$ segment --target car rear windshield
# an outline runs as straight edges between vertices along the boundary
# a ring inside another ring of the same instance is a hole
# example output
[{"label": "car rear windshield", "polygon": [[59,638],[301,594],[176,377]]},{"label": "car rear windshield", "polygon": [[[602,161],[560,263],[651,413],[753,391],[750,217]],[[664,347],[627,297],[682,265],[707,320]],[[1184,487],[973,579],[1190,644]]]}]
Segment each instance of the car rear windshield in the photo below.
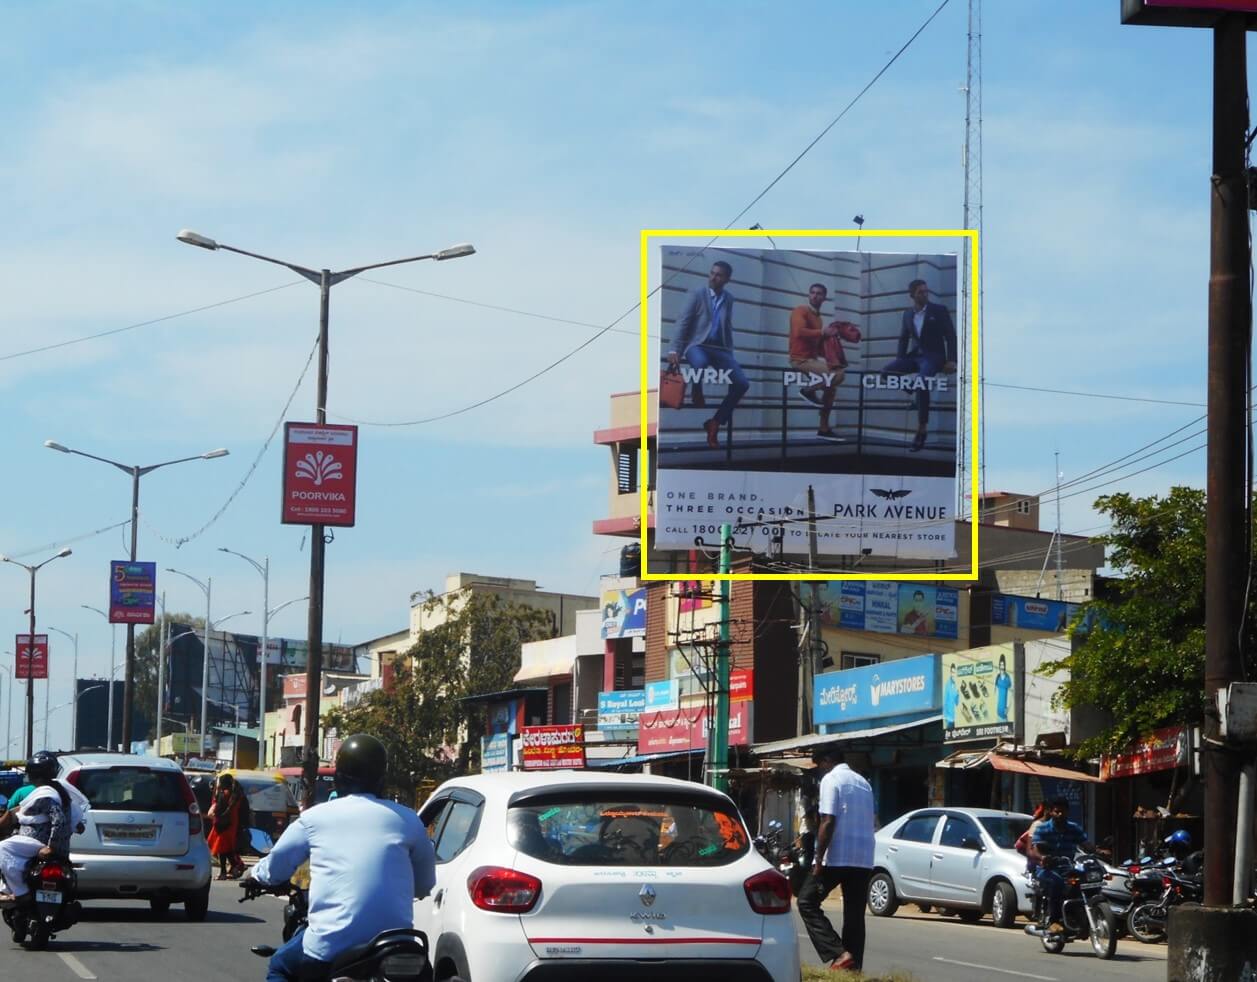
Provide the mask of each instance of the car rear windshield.
[{"label": "car rear windshield", "polygon": [[531,857],[558,865],[651,867],[664,866],[722,866],[746,854],[750,843],[738,814],[722,808],[720,802],[694,796],[656,800],[636,796],[626,799],[601,796],[593,800],[568,794],[562,798],[533,800],[508,808],[507,835],[510,845]]},{"label": "car rear windshield", "polygon": [[188,805],[184,797],[182,775],[172,771],[159,771],[141,767],[113,767],[104,769],[85,769],[80,772],[77,785],[90,802],[93,810],[104,811],[135,811],[180,812],[188,810]]},{"label": "car rear windshield", "polygon": [[1016,841],[1029,826],[1030,820],[1024,817],[1002,816],[979,817],[981,823],[991,837],[1000,848],[1010,849],[1014,847]]}]

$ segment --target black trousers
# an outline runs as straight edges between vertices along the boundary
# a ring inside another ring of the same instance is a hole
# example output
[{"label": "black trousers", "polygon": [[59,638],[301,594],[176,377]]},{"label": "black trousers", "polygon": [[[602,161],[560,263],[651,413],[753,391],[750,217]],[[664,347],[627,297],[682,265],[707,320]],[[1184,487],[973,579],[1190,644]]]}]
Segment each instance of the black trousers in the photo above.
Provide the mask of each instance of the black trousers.
[{"label": "black trousers", "polygon": [[[810,873],[797,898],[797,907],[812,942],[822,960],[828,963],[840,957],[847,950],[852,955],[857,969],[862,968],[865,944],[865,911],[872,870],[864,868],[822,866],[819,877]],[[838,934],[820,904],[836,887],[842,887],[843,915],[842,936]]]}]

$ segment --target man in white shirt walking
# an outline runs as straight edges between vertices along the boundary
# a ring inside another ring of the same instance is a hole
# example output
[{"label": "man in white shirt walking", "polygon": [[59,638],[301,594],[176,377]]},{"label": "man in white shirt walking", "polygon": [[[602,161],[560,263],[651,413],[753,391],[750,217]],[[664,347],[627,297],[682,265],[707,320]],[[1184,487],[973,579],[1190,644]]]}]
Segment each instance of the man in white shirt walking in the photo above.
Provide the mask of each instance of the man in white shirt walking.
[{"label": "man in white shirt walking", "polygon": [[[812,869],[798,896],[797,906],[810,938],[819,955],[833,969],[862,970],[865,941],[865,909],[874,855],[874,797],[868,782],[842,762],[841,752],[826,746],[813,752],[813,760],[821,775],[818,810],[820,817]],[[842,887],[843,923],[841,937],[821,908],[822,902],[837,887]]]}]

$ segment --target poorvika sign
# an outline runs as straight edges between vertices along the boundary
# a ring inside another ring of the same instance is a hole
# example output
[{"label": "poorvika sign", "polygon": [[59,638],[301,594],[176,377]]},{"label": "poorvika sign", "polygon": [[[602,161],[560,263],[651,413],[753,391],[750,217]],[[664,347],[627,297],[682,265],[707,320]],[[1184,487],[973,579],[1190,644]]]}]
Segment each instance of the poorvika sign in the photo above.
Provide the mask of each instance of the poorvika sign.
[{"label": "poorvika sign", "polygon": [[855,720],[902,715],[939,709],[940,703],[937,681],[937,655],[924,655],[820,675],[815,679],[814,718],[816,724],[837,724]]},{"label": "poorvika sign", "polygon": [[111,561],[110,568],[110,596],[109,623],[130,623],[153,624],[155,619],[156,563],[132,561]]},{"label": "poorvika sign", "polygon": [[350,425],[299,423],[285,423],[282,522],[288,524],[306,524],[336,526],[353,526],[355,522],[357,427]]},{"label": "poorvika sign", "polygon": [[46,634],[34,634],[34,643],[32,647],[30,634],[17,634],[15,640],[15,650],[16,654],[15,679],[47,679],[49,655],[48,638]]}]

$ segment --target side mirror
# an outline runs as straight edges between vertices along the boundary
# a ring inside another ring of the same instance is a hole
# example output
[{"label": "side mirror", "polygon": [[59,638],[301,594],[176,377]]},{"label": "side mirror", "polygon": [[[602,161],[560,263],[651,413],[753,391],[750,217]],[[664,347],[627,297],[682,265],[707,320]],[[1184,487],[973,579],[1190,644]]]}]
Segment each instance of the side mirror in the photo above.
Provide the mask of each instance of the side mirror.
[{"label": "side mirror", "polygon": [[982,852],[986,849],[982,844],[979,839],[972,837],[964,837],[961,842],[961,848],[972,850],[978,852]]}]

